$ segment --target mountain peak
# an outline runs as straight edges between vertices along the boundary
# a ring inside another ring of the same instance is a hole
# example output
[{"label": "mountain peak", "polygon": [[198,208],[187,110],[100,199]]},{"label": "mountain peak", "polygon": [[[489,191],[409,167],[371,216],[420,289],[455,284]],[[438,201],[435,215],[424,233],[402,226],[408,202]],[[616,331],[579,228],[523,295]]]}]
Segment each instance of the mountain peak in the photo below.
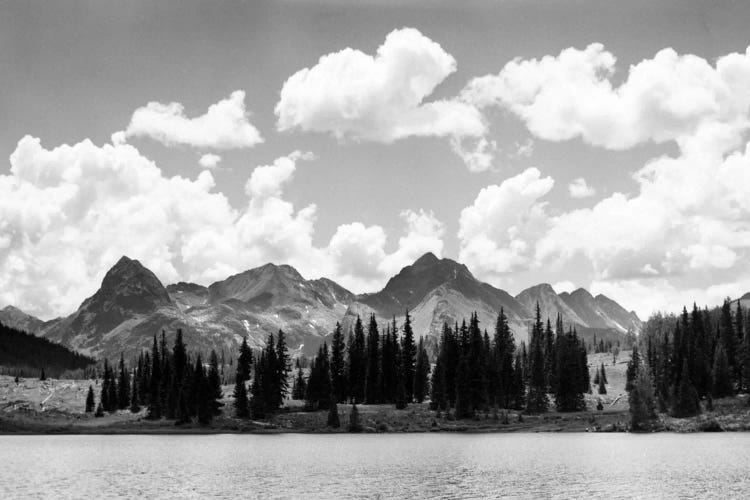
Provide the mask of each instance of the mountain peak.
[{"label": "mountain peak", "polygon": [[418,266],[433,265],[439,261],[438,257],[437,257],[431,252],[427,252],[416,260],[413,264],[413,266]]}]

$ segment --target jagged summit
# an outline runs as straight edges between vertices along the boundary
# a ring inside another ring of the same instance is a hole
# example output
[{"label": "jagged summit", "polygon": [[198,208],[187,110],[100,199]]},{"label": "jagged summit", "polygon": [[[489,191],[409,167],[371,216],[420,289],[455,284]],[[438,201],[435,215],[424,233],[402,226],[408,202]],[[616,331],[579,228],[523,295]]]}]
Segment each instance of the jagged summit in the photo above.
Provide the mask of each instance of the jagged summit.
[{"label": "jagged summit", "polygon": [[44,323],[43,321],[33,316],[28,314],[14,306],[9,305],[0,310],[0,323],[13,328],[31,333],[33,333],[40,329]]}]

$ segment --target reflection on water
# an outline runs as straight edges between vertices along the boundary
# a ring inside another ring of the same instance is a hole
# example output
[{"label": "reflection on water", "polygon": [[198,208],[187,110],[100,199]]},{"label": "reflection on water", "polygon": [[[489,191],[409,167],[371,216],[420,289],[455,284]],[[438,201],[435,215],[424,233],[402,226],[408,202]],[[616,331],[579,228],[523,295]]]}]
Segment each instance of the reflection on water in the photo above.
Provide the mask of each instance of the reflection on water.
[{"label": "reflection on water", "polygon": [[509,497],[682,498],[688,497],[743,498],[750,496],[750,434],[642,435],[606,434],[488,434],[288,435],[116,436],[0,436],[0,498],[110,498],[114,497],[173,498],[244,498],[484,498]]}]

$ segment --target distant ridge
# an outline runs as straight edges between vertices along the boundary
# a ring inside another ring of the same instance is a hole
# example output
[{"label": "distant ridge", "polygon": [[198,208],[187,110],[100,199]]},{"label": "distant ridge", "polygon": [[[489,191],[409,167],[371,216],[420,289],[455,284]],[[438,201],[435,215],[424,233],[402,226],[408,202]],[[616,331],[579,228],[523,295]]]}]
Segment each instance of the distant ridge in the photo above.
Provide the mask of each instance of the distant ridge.
[{"label": "distant ridge", "polygon": [[233,352],[245,335],[252,347],[261,348],[269,334],[284,329],[290,348],[296,353],[310,355],[329,337],[336,322],[341,322],[346,333],[359,315],[364,318],[373,313],[383,325],[395,317],[401,325],[405,311],[409,310],[416,335],[427,335],[428,345],[434,345],[444,323],[460,322],[476,311],[483,328],[492,333],[498,312],[503,308],[518,342],[525,340],[537,301],[545,319],[561,315],[566,325],[575,326],[584,337],[594,334],[620,336],[630,329],[638,333],[642,325],[639,317],[603,295],[593,296],[584,289],[558,295],[548,283],[527,288],[515,297],[476,278],[466,266],[453,260],[427,253],[389,279],[384,288],[378,292],[355,295],[328,278],[307,280],[292,266],[268,264],[239,273],[207,286],[184,282],[164,286],[155,275],[138,261],[124,256],[107,272],[98,291],[82,303],[78,310],[69,316],[44,323],[30,316],[24,320],[38,325],[39,334],[90,355],[115,358],[122,352],[131,355],[151,345],[153,335],[165,330],[171,334],[181,327],[188,343],[196,349]]}]

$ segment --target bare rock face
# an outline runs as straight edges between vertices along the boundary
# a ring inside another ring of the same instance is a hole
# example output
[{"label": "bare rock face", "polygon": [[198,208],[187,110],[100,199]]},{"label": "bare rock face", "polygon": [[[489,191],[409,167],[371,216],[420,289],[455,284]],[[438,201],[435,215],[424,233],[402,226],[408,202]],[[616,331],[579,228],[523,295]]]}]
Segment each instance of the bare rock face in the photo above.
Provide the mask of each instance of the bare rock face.
[{"label": "bare rock face", "polygon": [[0,323],[10,327],[30,333],[35,333],[44,325],[43,321],[33,316],[28,314],[13,306],[7,306],[0,310]]},{"label": "bare rock face", "polygon": [[538,301],[543,318],[555,319],[559,313],[567,325],[574,326],[582,333],[608,332],[620,336],[629,329],[640,331],[640,320],[613,301],[601,295],[594,297],[583,289],[558,295],[549,285],[543,284],[527,289],[516,297],[476,279],[463,264],[427,253],[392,277],[380,292],[355,295],[327,278],[307,280],[291,266],[268,264],[237,274],[207,286],[182,282],[165,287],[153,273],[135,260],[123,257],[107,272],[98,291],[82,303],[78,310],[69,316],[44,323],[7,307],[0,314],[28,324],[42,335],[92,356],[116,358],[122,353],[130,357],[151,346],[153,336],[165,330],[170,343],[176,329],[181,328],[189,349],[204,352],[213,349],[231,356],[245,336],[252,347],[262,348],[270,334],[283,330],[292,353],[313,355],[321,343],[329,338],[336,323],[341,322],[346,334],[359,316],[366,322],[372,313],[382,326],[396,319],[400,328],[408,309],[416,336],[426,335],[428,347],[434,345],[445,323],[454,324],[477,312],[482,327],[492,333],[499,310],[503,309],[518,342],[525,340]]}]

